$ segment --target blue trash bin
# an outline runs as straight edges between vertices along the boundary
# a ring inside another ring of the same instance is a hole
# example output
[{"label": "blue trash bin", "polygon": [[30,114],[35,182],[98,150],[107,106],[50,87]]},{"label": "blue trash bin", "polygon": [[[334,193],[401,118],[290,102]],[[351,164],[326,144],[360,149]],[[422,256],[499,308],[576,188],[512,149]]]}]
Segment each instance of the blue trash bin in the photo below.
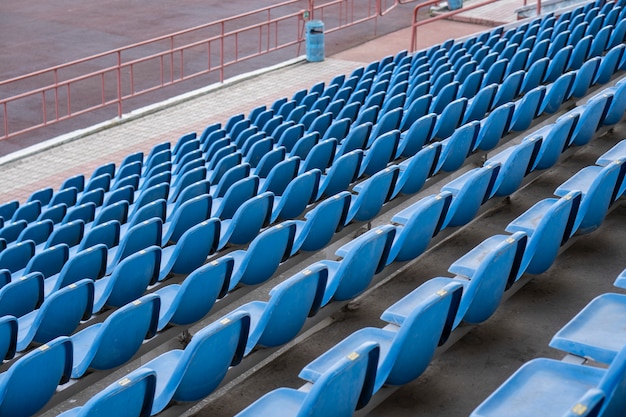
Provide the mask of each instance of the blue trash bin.
[{"label": "blue trash bin", "polygon": [[462,8],[463,2],[462,4],[462,0],[448,0],[448,8],[451,10],[456,10]]},{"label": "blue trash bin", "polygon": [[318,62],[323,61],[325,56],[324,33],[324,23],[319,20],[313,20],[306,22],[305,28],[306,56],[307,61],[312,62]]}]

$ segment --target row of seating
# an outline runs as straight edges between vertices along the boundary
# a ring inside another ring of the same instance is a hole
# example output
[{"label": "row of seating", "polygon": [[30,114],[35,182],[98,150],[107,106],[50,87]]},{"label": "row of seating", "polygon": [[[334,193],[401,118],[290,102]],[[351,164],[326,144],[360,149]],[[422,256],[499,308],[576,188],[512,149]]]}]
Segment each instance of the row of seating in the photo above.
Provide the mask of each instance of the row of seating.
[{"label": "row of seating", "polygon": [[[550,346],[567,352],[568,356],[561,361],[539,358],[527,362],[499,387],[472,412],[471,417],[486,416],[518,416],[531,414],[538,416],[621,416],[626,406],[626,398],[624,390],[626,378],[626,336],[620,323],[626,310],[626,296],[622,294],[606,293],[595,298],[568,323],[553,336]],[[580,363],[588,360],[604,364],[609,368],[599,367],[590,364]]]},{"label": "row of seating", "polygon": [[[454,278],[437,277],[428,281],[384,311],[380,318],[390,324],[382,328],[364,328],[353,333],[303,368],[298,377],[309,382],[298,390],[280,388],[265,395],[237,416],[271,414],[286,409],[293,415],[318,412],[320,404],[343,410],[343,415],[349,415],[366,404],[370,396],[374,394],[384,385],[403,385],[415,379],[426,369],[438,345],[444,344],[450,333],[462,323],[478,324],[488,319],[495,311],[504,293],[524,272],[529,263],[525,257],[542,258],[543,251],[552,252],[550,245],[558,250],[574,233],[568,226],[574,225],[582,205],[571,201],[580,197],[581,191],[574,191],[558,200],[550,199],[542,200],[511,223],[506,230],[510,232],[511,225],[519,225],[521,219],[533,218],[533,222],[527,222],[524,230],[511,235],[497,235],[489,238],[450,266],[449,271],[458,275]],[[548,408],[541,401],[522,409],[512,404],[521,401],[527,406],[530,398],[542,393],[547,401],[562,390],[570,388],[562,379],[552,392],[544,392],[545,367],[536,370],[535,377],[524,377],[527,388],[503,386],[474,415],[508,415],[559,415],[553,403]],[[623,368],[623,359],[619,359],[615,367],[618,377],[608,373],[600,384],[607,396],[624,384],[615,378],[626,378]],[[580,323],[567,325],[563,332],[569,327],[586,342],[595,323],[589,323],[586,331],[579,332]],[[622,184],[617,184],[614,177],[603,192],[609,201]],[[618,399],[608,408],[614,410],[603,415],[621,415],[625,401]],[[567,208],[563,211],[543,211],[542,215],[537,215],[537,209],[547,205],[556,206],[561,201]],[[588,395],[590,377],[577,384],[579,396]],[[346,363],[357,360],[364,362],[360,373]],[[598,326],[606,339],[610,339],[611,331],[603,324]],[[365,346],[369,346],[371,354],[359,359]],[[587,189],[582,191],[586,198],[603,198],[598,195],[590,196]],[[601,312],[594,316],[600,321],[607,319]],[[542,246],[541,253],[532,250],[533,246]],[[623,344],[611,353],[617,355]],[[501,397],[514,397],[505,403]],[[349,404],[340,404],[348,398],[352,399]],[[569,391],[563,398],[572,399]],[[617,162],[623,166],[623,159],[623,155]],[[599,400],[594,390],[593,401]],[[580,319],[586,325],[588,319]]]},{"label": "row of seating", "polygon": [[[391,323],[386,329],[365,329],[354,334],[304,369],[300,376],[323,386],[328,376],[327,371],[333,370],[337,359],[366,341],[373,339],[385,346],[390,342],[415,348],[415,344],[410,344],[403,338],[417,337],[425,347],[422,355],[411,355],[419,363],[394,362],[403,356],[399,348],[385,347],[380,353],[378,373],[370,370],[369,375],[379,375],[370,381],[370,394],[377,391],[384,384],[404,384],[420,375],[430,361],[437,345],[446,341],[448,335],[462,322],[479,323],[489,318],[497,307],[504,291],[521,275],[519,269],[530,263],[521,261],[535,240],[551,241],[558,249],[572,234],[566,225],[575,224],[574,219],[580,211],[572,201],[572,195],[580,196],[580,191],[575,191],[560,200],[569,205],[567,211],[550,213],[542,217],[540,224],[511,236],[499,235],[486,240],[450,266],[450,272],[457,273],[457,278],[436,278],[429,281],[388,309],[381,318]],[[171,387],[163,391],[159,388],[153,402],[152,414],[157,413],[173,398],[185,401],[202,398],[212,391],[222,379],[230,361],[237,362],[252,351],[258,341],[264,346],[280,345],[294,337],[301,327],[306,315],[313,313],[325,303],[322,294],[326,277],[316,265],[328,267],[323,261],[273,289],[270,303],[254,302],[238,309],[230,315],[238,314],[251,320],[237,335],[231,337],[232,344],[221,366],[213,373],[219,377],[208,384],[209,388],[200,395],[192,397],[188,394],[174,394],[185,377],[180,375],[175,381],[164,385]],[[161,364],[171,364],[170,354],[180,358],[183,351],[172,351],[146,365],[156,376],[178,374],[171,367],[164,369]],[[272,314],[283,307],[299,318],[287,326],[283,323],[271,325],[267,338],[262,338]],[[267,402],[279,402],[282,395],[295,395],[289,390],[278,390],[256,404],[247,412],[258,412],[257,407],[268,407]],[[192,381],[196,372],[206,373],[200,364],[193,365],[181,360],[174,369],[186,369]],[[190,353],[201,348],[193,342],[184,350],[189,361],[202,359],[206,366],[207,358],[197,353]],[[440,330],[424,333],[416,331],[414,318],[421,317],[426,324]],[[613,188],[605,191],[611,198],[622,185],[616,183],[616,176],[612,182]],[[598,160],[603,160],[624,146],[622,142]],[[365,251],[377,261],[385,250],[379,248],[374,256],[370,250]],[[550,202],[549,198],[532,207],[527,213]],[[145,370],[132,373],[127,378],[132,381],[138,373],[142,375]],[[555,223],[561,224],[558,230],[544,228]],[[219,321],[223,326],[230,323],[230,316]],[[293,292],[277,295],[284,288],[291,288]],[[354,375],[344,376],[348,381],[355,382]],[[367,401],[360,389],[354,392],[361,393],[361,401]],[[308,396],[302,393],[298,395],[304,401]],[[377,229],[369,233],[374,236],[379,234]],[[303,290],[304,282],[308,282],[308,290]],[[216,355],[207,346],[207,354]],[[307,300],[303,301],[302,294],[307,294]],[[242,352],[233,360],[236,351]],[[325,288],[331,288],[330,279]],[[223,349],[225,344],[215,342]],[[345,382],[342,390],[351,383]],[[335,386],[333,393],[341,389]],[[311,389],[310,394],[319,391]],[[425,339],[424,334],[432,335]],[[204,344],[206,339],[199,338]]]}]

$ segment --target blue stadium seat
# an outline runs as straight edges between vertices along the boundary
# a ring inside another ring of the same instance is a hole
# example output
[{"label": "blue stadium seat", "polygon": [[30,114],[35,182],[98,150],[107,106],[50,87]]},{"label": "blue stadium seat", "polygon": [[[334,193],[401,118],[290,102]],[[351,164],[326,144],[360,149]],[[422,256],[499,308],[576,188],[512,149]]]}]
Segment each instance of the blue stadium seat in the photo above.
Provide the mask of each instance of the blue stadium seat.
[{"label": "blue stadium seat", "polygon": [[535,135],[530,135],[523,140],[520,144],[510,147],[489,158],[484,165],[500,164],[500,169],[496,178],[490,197],[495,196],[506,196],[511,194],[519,188],[524,177],[531,172],[542,144],[542,138]]},{"label": "blue stadium seat", "polygon": [[568,142],[574,130],[577,119],[566,114],[559,117],[554,124],[548,125],[532,133],[536,137],[542,137],[542,144],[533,169],[546,169],[552,167],[558,160],[561,154],[567,147]]},{"label": "blue stadium seat", "polygon": [[210,216],[212,203],[212,199],[210,195],[206,194],[191,199],[182,204],[163,225],[162,232],[162,247],[169,243],[176,243],[186,231],[195,225],[207,220]]},{"label": "blue stadium seat", "polygon": [[362,345],[328,369],[312,386],[297,390],[289,388],[279,388],[268,393],[239,413],[236,417],[243,417],[263,415],[282,415],[288,417],[302,416],[306,415],[311,417],[324,416],[348,417],[353,415],[356,408],[360,408],[367,404],[372,393],[380,347],[375,343],[367,343]]},{"label": "blue stadium seat", "polygon": [[289,184],[281,196],[275,196],[274,199],[270,222],[273,223],[280,219],[294,219],[300,216],[305,210],[307,206],[315,201],[318,192],[321,173],[320,169],[312,169],[301,174],[294,178]]},{"label": "blue stadium seat", "polygon": [[605,293],[596,297],[591,301],[571,320],[556,333],[550,342],[550,346],[574,355],[608,365],[615,359],[622,347],[626,345],[626,334],[620,324],[621,318],[626,310],[626,302],[624,294]]},{"label": "blue stadium seat", "polygon": [[514,103],[506,103],[492,110],[488,116],[481,121],[481,125],[477,139],[473,150],[480,149],[486,151],[488,151],[496,147],[498,143],[510,130],[511,123],[515,108]]},{"label": "blue stadium seat", "polygon": [[461,167],[468,156],[471,152],[476,142],[480,128],[480,121],[473,121],[460,127],[448,138],[442,141],[442,151],[435,170],[435,174],[441,170],[448,172],[455,171]]},{"label": "blue stadium seat", "polygon": [[84,279],[56,291],[43,301],[39,308],[18,318],[18,336],[16,348],[18,352],[26,350],[32,342],[41,343],[47,343],[60,336],[69,336],[77,327],[82,320],[86,320],[91,316],[94,297],[94,282],[88,279]]},{"label": "blue stadium seat", "polygon": [[164,329],[168,324],[181,325],[193,324],[205,316],[211,309],[217,299],[226,296],[234,264],[232,257],[225,256],[204,265],[191,272],[185,279],[182,284],[170,284],[154,292],[160,297],[161,303],[159,315],[158,331]]},{"label": "blue stadium seat", "polygon": [[44,278],[42,274],[38,272],[31,272],[14,281],[6,283],[0,290],[0,317],[10,315],[18,318],[38,308],[43,301],[43,284]]},{"label": "blue stadium seat", "polygon": [[568,143],[568,147],[574,145],[579,146],[586,145],[593,137],[597,130],[602,124],[604,115],[610,106],[611,100],[611,96],[607,94],[603,94],[592,97],[586,104],[578,106],[567,113],[573,116],[578,116],[577,122],[571,137]]},{"label": "blue stadium seat", "polygon": [[113,415],[123,417],[149,417],[151,414],[151,407],[153,402],[156,385],[156,375],[153,371],[146,369],[140,369],[125,376],[107,387],[92,397],[82,406],[73,408],[60,414],[59,417],[103,417]]},{"label": "blue stadium seat", "polygon": [[19,220],[9,224],[5,224],[0,230],[0,238],[4,240],[8,244],[16,241],[20,233],[27,227],[28,223],[24,220]]},{"label": "blue stadium seat", "polygon": [[443,192],[438,194],[425,197],[393,216],[391,222],[396,225],[397,231],[387,261],[387,266],[395,261],[403,262],[411,260],[415,258],[425,251],[429,244],[431,239],[441,230],[446,215],[452,199],[452,194],[449,192]]},{"label": "blue stadium seat", "polygon": [[493,164],[471,170],[451,181],[441,188],[441,191],[447,191],[451,192],[453,196],[443,227],[465,225],[475,217],[481,205],[485,203],[491,195],[497,177],[500,169],[500,164]]},{"label": "blue stadium seat", "polygon": [[149,285],[156,283],[159,271],[159,266],[161,259],[161,248],[156,246],[152,246],[132,254],[123,260],[117,265],[112,274],[101,278],[94,282],[94,291],[93,314],[95,314],[103,309],[106,305],[114,307],[120,307],[140,297],[146,290]]},{"label": "blue stadium seat", "polygon": [[142,369],[148,369],[154,371],[157,376],[157,386],[151,414],[156,414],[163,410],[172,401],[182,402],[197,401],[205,397],[215,390],[222,381],[230,366],[237,365],[242,359],[250,322],[249,316],[241,311],[230,314],[198,331],[184,350],[177,349],[166,352],[142,366]]},{"label": "blue stadium seat", "polygon": [[367,175],[372,176],[385,168],[395,157],[397,150],[400,137],[400,130],[393,130],[386,133],[376,139],[368,150],[364,152],[365,154],[359,170],[358,176],[361,177]]},{"label": "blue stadium seat", "polygon": [[442,148],[440,142],[434,142],[421,150],[413,156],[398,164],[400,171],[391,197],[392,199],[400,193],[409,195],[416,193],[421,190],[427,179],[433,175],[440,156]]},{"label": "blue stadium seat", "polygon": [[298,273],[272,288],[270,292],[268,301],[253,301],[243,305],[235,310],[247,313],[250,317],[250,328],[245,351],[246,356],[256,347],[276,347],[284,344],[295,338],[305,322],[306,318],[315,315],[320,306],[326,285],[327,269],[318,263],[317,266],[308,268]]},{"label": "blue stadium seat", "polygon": [[340,144],[339,149],[336,150],[334,160],[335,161],[344,155],[355,150],[360,150],[365,149],[366,144],[371,132],[373,124],[369,123],[365,123],[352,128],[351,128],[347,136]]},{"label": "blue stadium seat", "polygon": [[623,196],[626,191],[626,183],[625,179],[626,171],[626,165],[623,163],[626,159],[626,141],[622,140],[598,158],[595,164],[602,166],[606,166],[612,163],[620,164],[621,167],[616,184],[616,189],[612,199],[614,201]]},{"label": "blue stadium seat", "polygon": [[[0,414],[18,417],[30,417],[39,411],[53,396],[59,384],[64,384],[69,380],[72,363],[72,344],[69,338],[62,336],[39,347],[19,358],[8,370],[1,374],[0,381]],[[33,375],[37,375],[37,383],[33,383]]]},{"label": "blue stadium seat", "polygon": [[256,195],[259,189],[259,185],[260,181],[259,177],[253,175],[242,179],[234,183],[226,192],[223,197],[213,198],[211,209],[211,217],[216,217],[222,219],[227,219],[231,218],[237,210],[243,203]]},{"label": "blue stadium seat", "polygon": [[443,139],[450,137],[461,124],[468,105],[468,100],[465,98],[461,98],[452,101],[442,109],[435,125],[432,137]]},{"label": "blue stadium seat", "polygon": [[357,149],[343,155],[334,162],[320,180],[320,184],[317,199],[318,200],[324,197],[331,196],[348,189],[349,185],[356,180],[363,157],[363,150]]},{"label": "blue stadium seat", "polygon": [[105,275],[107,255],[107,247],[103,244],[99,244],[78,252],[67,261],[59,273],[46,278],[44,282],[44,296],[46,297],[59,289],[83,279],[89,279],[94,281]]},{"label": "blue stadium seat", "polygon": [[529,415],[544,416],[563,415],[571,409],[578,409],[579,413],[586,411],[584,406],[577,406],[581,401],[586,399],[592,389],[597,388],[605,397],[598,415],[607,416],[620,416],[626,404],[626,396],[624,392],[624,380],[626,376],[626,349],[622,349],[607,370],[585,365],[573,364],[555,360],[542,358],[531,360],[522,366],[481,404],[474,411],[470,416],[520,416]]},{"label": "blue stadium seat", "polygon": [[28,241],[19,242],[9,246],[0,253],[0,269],[6,269],[12,274],[26,267],[31,258],[35,255],[35,246],[34,242],[27,240]]},{"label": "blue stadium seat", "polygon": [[246,244],[253,240],[261,229],[269,224],[271,216],[274,195],[270,192],[264,192],[248,200],[239,207],[231,219],[222,220],[221,224],[220,237],[218,246],[218,250],[223,248],[228,244],[241,245]]},{"label": "blue stadium seat", "polygon": [[528,237],[528,243],[519,269],[518,278],[525,272],[536,274],[545,272],[553,263],[558,253],[560,247],[568,238],[571,234],[581,198],[581,193],[577,190],[559,199],[553,198],[544,199],[538,202],[515,219],[506,227],[506,231],[512,233],[523,231]]},{"label": "blue stadium seat", "polygon": [[438,289],[452,281],[463,285],[463,290],[459,306],[452,326],[453,330],[462,322],[473,324],[481,323],[488,319],[496,310],[500,303],[505,289],[513,283],[517,275],[522,255],[528,239],[524,233],[516,233],[512,235],[495,235],[485,240],[456,261],[449,267],[449,272],[456,274],[455,278],[440,277],[431,279],[423,286]]},{"label": "blue stadium seat", "polygon": [[80,378],[90,369],[104,370],[119,366],[129,360],[137,351],[145,338],[150,338],[156,333],[160,304],[160,300],[156,294],[148,294],[139,299],[134,301],[115,311],[103,322],[94,324],[72,335],[71,339],[73,347],[73,357],[72,378]]},{"label": "blue stadium seat", "polygon": [[153,218],[130,228],[126,234],[122,236],[118,245],[108,249],[106,273],[110,274],[118,263],[128,256],[134,253],[153,245],[160,246],[162,239],[162,222],[160,218]]},{"label": "blue stadium seat", "polygon": [[396,164],[382,170],[366,180],[357,184],[353,188],[353,192],[358,194],[352,194],[350,207],[345,222],[346,225],[354,220],[359,221],[370,221],[379,213],[385,203],[391,198],[398,176],[400,169]]},{"label": "blue stadium seat", "polygon": [[337,140],[331,138],[318,142],[310,151],[303,162],[299,165],[298,175],[313,169],[317,169],[324,171],[330,166],[333,160],[337,146]]},{"label": "blue stadium seat", "polygon": [[296,230],[291,254],[293,255],[299,251],[315,251],[323,248],[329,243],[335,233],[341,230],[346,220],[351,199],[350,200],[351,193],[344,191],[322,201],[314,208],[305,214],[305,220],[295,220]]},{"label": "blue stadium seat", "polygon": [[385,225],[373,229],[349,242],[338,249],[335,254],[343,259],[337,261],[329,260],[323,260],[319,262],[328,268],[329,274],[327,285],[322,303],[322,307],[333,299],[340,300],[346,300],[355,297],[366,289],[376,273],[380,272],[384,268],[396,231],[395,226]]},{"label": "blue stadium seat", "polygon": [[289,258],[295,234],[296,226],[293,221],[285,221],[263,231],[254,238],[247,250],[237,250],[229,253],[228,256],[234,258],[234,266],[229,285],[229,291],[232,291],[238,284],[251,285],[257,285],[266,281],[271,278],[281,262]]},{"label": "blue stadium seat", "polygon": [[413,122],[406,132],[402,133],[400,139],[397,152],[396,153],[396,158],[403,157],[413,157],[432,137],[432,136],[437,118],[437,114],[431,113],[418,118],[418,119]]},{"label": "blue stadium seat", "polygon": [[20,233],[16,241],[19,242],[29,240],[33,241],[35,245],[39,245],[47,241],[54,229],[54,223],[50,220],[46,220],[42,221],[38,221],[30,223]]},{"label": "blue stadium seat", "polygon": [[[463,287],[456,283],[450,283],[436,291],[432,289],[426,293],[422,293],[419,301],[408,306],[403,304],[402,300],[388,308],[381,316],[382,320],[387,320],[391,323],[383,328],[366,327],[356,331],[310,363],[300,372],[299,377],[315,384],[329,368],[360,345],[367,342],[377,342],[382,349],[378,360],[374,393],[380,390],[383,385],[403,385],[412,381],[422,374],[434,356],[435,350],[442,339],[449,316],[455,314]],[[410,310],[404,311],[407,306]]]},{"label": "blue stadium seat", "polygon": [[182,235],[177,244],[163,248],[161,252],[160,267],[157,264],[159,281],[165,280],[169,274],[186,274],[190,273],[204,263],[209,255],[215,252],[218,248],[221,229],[221,224],[218,218],[210,218],[190,228]]},{"label": "blue stadium seat", "polygon": [[555,195],[562,197],[574,191],[580,191],[582,196],[580,206],[576,216],[576,219],[571,233],[585,234],[593,231],[601,225],[613,200],[620,170],[620,164],[614,163],[604,167],[598,166],[587,166],[579,171],[558,187],[555,191]]}]

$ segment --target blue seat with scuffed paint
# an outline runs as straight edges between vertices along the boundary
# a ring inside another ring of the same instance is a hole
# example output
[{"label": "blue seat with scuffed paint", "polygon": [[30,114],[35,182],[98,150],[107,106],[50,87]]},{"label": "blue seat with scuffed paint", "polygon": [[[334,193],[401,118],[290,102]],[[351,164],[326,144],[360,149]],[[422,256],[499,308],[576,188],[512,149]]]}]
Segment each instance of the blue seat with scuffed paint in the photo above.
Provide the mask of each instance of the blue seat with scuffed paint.
[{"label": "blue seat with scuffed paint", "polygon": [[255,347],[275,347],[285,344],[294,338],[302,328],[307,318],[316,314],[320,306],[326,285],[328,271],[324,265],[315,264],[289,278],[271,289],[269,293],[269,301],[258,300],[249,302],[236,309],[249,314],[251,320],[249,333],[246,344],[245,355],[250,354]]},{"label": "blue seat with scuffed paint", "polygon": [[348,214],[351,198],[351,194],[347,191],[343,191],[322,201],[304,215],[304,220],[293,220],[296,225],[296,230],[291,254],[293,255],[299,251],[315,251],[323,248],[330,242],[335,233],[340,231],[343,227]]},{"label": "blue seat with scuffed paint", "polygon": [[158,331],[164,329],[168,324],[185,325],[197,322],[209,312],[217,300],[225,296],[228,291],[229,284],[234,264],[232,257],[224,256],[196,269],[186,277],[182,284],[171,284],[154,291],[162,299],[159,314]]},{"label": "blue seat with scuffed paint", "polygon": [[[448,325],[449,317],[455,315],[463,287],[457,283],[450,283],[437,289],[431,287],[426,291],[421,291],[419,301],[408,306],[403,304],[402,300],[391,306],[380,317],[390,323],[383,328],[365,327],[354,332],[310,363],[300,372],[299,377],[315,384],[340,358],[353,351],[360,345],[367,342],[375,342],[380,345],[380,351],[375,380],[374,393],[378,392],[384,385],[404,385],[419,377],[429,365],[440,342],[445,340],[450,330]],[[410,311],[404,311],[407,306]]]},{"label": "blue seat with scuffed paint", "polygon": [[431,240],[441,230],[449,207],[452,200],[452,194],[449,192],[440,192],[442,193],[425,197],[403,210],[399,212],[392,217],[391,222],[396,225],[397,231],[387,261],[387,265],[396,261],[402,262],[412,260],[424,252],[428,246]]},{"label": "blue seat with scuffed paint", "polygon": [[207,396],[215,390],[222,381],[229,367],[236,365],[242,360],[250,322],[249,316],[244,312],[233,312],[210,324],[194,334],[191,341],[184,350],[176,349],[164,353],[143,365],[141,369],[146,369],[154,371],[157,377],[157,385],[151,413],[153,415],[163,411],[171,401],[184,402],[197,401]]},{"label": "blue seat with scuffed paint", "polygon": [[146,338],[151,338],[156,332],[158,321],[160,302],[158,295],[154,294],[149,294],[116,310],[102,322],[93,324],[72,335],[71,340],[73,347],[73,356],[71,377],[75,379],[80,378],[86,374],[89,369],[104,370],[113,368],[123,364],[132,358],[138,350]]},{"label": "blue seat with scuffed paint", "polygon": [[256,236],[246,250],[237,250],[230,252],[227,256],[234,258],[234,266],[229,287],[229,291],[233,290],[238,284],[249,285],[257,285],[266,281],[274,274],[280,264],[289,258],[295,234],[296,226],[293,221],[285,221],[267,229]]},{"label": "blue seat with scuffed paint", "polygon": [[128,417],[149,417],[151,414],[151,407],[153,402],[156,385],[156,376],[155,372],[147,369],[141,369],[130,373],[100,391],[92,397],[82,406],[73,408],[60,414],[59,417],[106,417],[114,415]]},{"label": "blue seat with scuffed paint", "polygon": [[248,417],[263,415],[280,415],[288,417],[319,416],[351,417],[357,408],[361,408],[367,404],[372,394],[380,347],[375,343],[365,343],[336,362],[312,385],[306,385],[300,389],[284,388],[279,388],[269,392],[239,413],[236,417]]},{"label": "blue seat with scuffed paint", "polygon": [[[67,336],[61,336],[35,349],[16,360],[11,367],[0,375],[0,414],[15,417],[30,417],[43,408],[54,395],[58,385],[63,384],[69,381],[72,364],[72,342]],[[35,384],[33,380],[33,375],[37,375]]]},{"label": "blue seat with scuffed paint", "polygon": [[472,412],[471,417],[506,416],[547,416],[563,415],[573,409],[577,409],[580,414],[586,411],[584,407],[578,405],[590,395],[590,390],[599,390],[605,397],[597,415],[605,417],[614,417],[621,416],[626,405],[626,348],[622,348],[607,369],[586,365],[574,364],[551,359],[541,358],[532,360],[523,365]]},{"label": "blue seat with scuffed paint", "polygon": [[332,300],[348,300],[362,293],[369,285],[375,274],[380,272],[385,266],[396,231],[395,227],[391,225],[384,225],[373,229],[354,239],[336,250],[335,254],[342,259],[338,260],[323,260],[319,262],[328,268],[329,272],[328,280],[322,303],[322,307]]}]

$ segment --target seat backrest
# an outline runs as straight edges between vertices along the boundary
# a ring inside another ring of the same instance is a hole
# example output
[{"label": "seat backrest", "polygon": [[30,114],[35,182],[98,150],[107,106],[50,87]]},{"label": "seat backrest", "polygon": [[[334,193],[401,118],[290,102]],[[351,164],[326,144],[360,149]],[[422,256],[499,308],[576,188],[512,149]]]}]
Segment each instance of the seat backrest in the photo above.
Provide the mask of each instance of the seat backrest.
[{"label": "seat backrest", "polygon": [[125,200],[122,200],[107,206],[103,206],[100,212],[96,216],[92,224],[92,228],[98,225],[111,221],[116,221],[121,224],[126,222],[128,217],[129,207],[129,202]]},{"label": "seat backrest", "polygon": [[346,190],[351,183],[355,180],[358,175],[359,170],[363,157],[363,151],[358,149],[343,155],[335,161],[327,171],[327,175],[324,181],[324,188],[321,192],[320,196],[330,196]]},{"label": "seat backrest", "polygon": [[322,249],[332,238],[334,234],[342,229],[346,220],[350,203],[350,192],[343,191],[322,201],[313,209],[305,214],[306,220],[304,228],[308,231],[299,243],[297,249],[306,251]]},{"label": "seat backrest", "polygon": [[156,333],[160,304],[160,297],[155,294],[148,294],[139,299],[127,304],[115,311],[104,321],[92,348],[97,350],[91,362],[91,367],[98,369],[109,369],[121,365],[132,357],[139,348],[145,338],[151,338]]},{"label": "seat backrest", "polygon": [[111,220],[91,228],[85,235],[79,246],[79,250],[83,250],[98,244],[104,244],[109,249],[119,244],[120,234],[120,223],[116,220]]},{"label": "seat backrest", "polygon": [[304,325],[306,318],[315,315],[320,307],[326,284],[328,269],[319,263],[298,273],[272,288],[269,294],[270,298],[263,316],[265,322],[255,328],[255,334],[251,334],[249,339],[254,340],[257,345],[272,347],[281,345],[293,339]]},{"label": "seat backrest", "polygon": [[[413,380],[423,373],[432,360],[436,347],[446,341],[451,329],[448,323],[448,319],[456,314],[463,287],[458,283],[450,283],[438,291],[424,298],[412,311],[399,328],[387,354],[385,363],[380,364],[379,368],[391,367],[387,380],[391,385],[403,385]],[[381,386],[384,381],[377,381],[377,385]]]},{"label": "seat backrest", "polygon": [[282,195],[282,194],[289,183],[297,174],[301,158],[292,156],[278,163],[270,172],[260,190],[263,191],[270,191],[277,195]]},{"label": "seat backrest", "polygon": [[156,387],[156,373],[148,369],[142,368],[127,375],[96,394],[83,405],[77,413],[76,417],[95,417],[126,416],[149,417],[151,414],[151,409]]},{"label": "seat backrest", "polygon": [[269,192],[264,192],[243,203],[235,213],[232,218],[233,228],[232,233],[229,238],[229,242],[233,244],[248,244],[257,235],[259,230],[269,224],[274,197],[273,193]]},{"label": "seat backrest", "polygon": [[246,201],[256,195],[259,188],[259,177],[252,175],[236,182],[227,190],[215,215],[223,219],[228,219],[232,217],[240,206]]},{"label": "seat backrest", "polygon": [[18,207],[15,211],[11,219],[14,223],[20,220],[24,220],[28,223],[36,220],[40,214],[42,205],[40,201],[34,200]]},{"label": "seat backrest", "polygon": [[379,354],[379,347],[377,343],[369,342],[360,346],[324,373],[312,386],[297,415],[299,417],[322,417],[331,415],[340,416],[349,416],[353,414],[356,408],[364,406],[368,402],[373,390],[374,380]]},{"label": "seat backrest", "polygon": [[46,298],[38,311],[38,315],[41,320],[36,332],[33,336],[33,341],[40,343],[46,343],[55,338],[61,336],[69,336],[74,332],[81,320],[86,320],[91,317],[94,298],[94,284],[92,280],[88,279],[83,279],[56,291]]},{"label": "seat backrest", "polygon": [[120,307],[136,299],[143,294],[148,286],[157,282],[161,257],[161,248],[158,246],[151,246],[127,257],[118,264],[111,275],[110,281],[113,285],[105,303],[111,306]]},{"label": "seat backrest", "polygon": [[604,392],[606,399],[599,415],[605,417],[616,417],[620,415],[626,407],[626,347],[623,347],[611,363],[603,377],[598,384],[598,388]]},{"label": "seat backrest", "polygon": [[84,234],[85,223],[81,220],[76,220],[61,225],[55,228],[46,243],[46,248],[60,244],[66,244],[71,247],[80,243]]},{"label": "seat backrest", "polygon": [[74,187],[69,187],[71,188],[62,189],[55,193],[50,201],[49,205],[52,206],[63,203],[67,205],[68,207],[76,205],[78,190]]},{"label": "seat backrest", "polygon": [[[72,364],[72,347],[71,340],[67,337],[60,337],[39,347],[28,353],[15,362],[6,372],[0,392],[0,414],[18,417],[28,417],[36,413],[48,402],[55,392],[59,384],[68,382]],[[38,382],[33,384],[33,377],[36,373]]]},{"label": "seat backrest", "polygon": [[17,239],[17,241],[31,240],[37,245],[42,243],[46,241],[54,229],[54,223],[50,220],[44,220],[31,223],[24,229],[20,233]]},{"label": "seat backrest", "polygon": [[7,269],[12,273],[20,270],[26,267],[27,264],[34,255],[35,253],[35,246],[34,242],[30,240],[26,240],[15,244],[8,247],[0,253],[0,269]]},{"label": "seat backrest", "polygon": [[219,243],[221,224],[218,218],[209,218],[191,227],[183,233],[178,241],[174,250],[177,254],[172,257],[175,257],[175,262],[172,267],[172,272],[180,274],[186,274],[190,273],[205,262],[206,258],[217,250]]},{"label": "seat backrest", "polygon": [[209,218],[211,213],[212,199],[209,194],[204,194],[191,199],[182,204],[176,211],[172,213],[172,217],[170,220],[170,229],[168,240],[171,241],[177,242],[185,231],[186,231],[191,227]]},{"label": "seat backrest", "polygon": [[31,272],[40,272],[45,278],[59,273],[69,258],[69,246],[65,244],[61,244],[52,246],[39,252],[31,258],[24,270],[24,274],[27,274]]},{"label": "seat backrest", "polygon": [[[337,283],[332,295],[335,299],[342,300],[349,299],[354,297],[363,291],[369,284],[374,275],[382,270],[386,264],[388,254],[397,229],[391,225],[385,225],[371,230],[338,249],[336,255],[344,257],[337,273],[341,275],[341,281]],[[329,295],[325,295],[326,300]]]},{"label": "seat backrest", "polygon": [[23,276],[19,279],[9,283],[0,289],[0,317],[10,315],[18,318],[32,311],[40,305],[43,300],[43,282],[44,278],[42,274],[38,272],[33,272]]},{"label": "seat backrest", "polygon": [[237,365],[242,360],[250,324],[250,316],[244,312],[234,312],[207,326],[194,335],[191,342],[186,348],[174,374],[180,381],[173,399],[180,401],[197,401],[211,393],[222,381],[229,367]]},{"label": "seat backrest", "polygon": [[372,123],[364,123],[353,128],[351,128],[349,132],[341,144],[341,145],[335,156],[335,160],[348,153],[358,149],[364,149],[369,138],[373,127]]},{"label": "seat backrest", "polygon": [[0,360],[10,360],[15,356],[18,330],[18,324],[16,318],[10,315],[0,316]]},{"label": "seat backrest", "polygon": [[120,242],[117,257],[121,260],[133,253],[134,253],[153,245],[160,246],[162,239],[162,223],[161,219],[156,217],[145,221],[130,228],[122,238]]},{"label": "seat backrest", "polygon": [[86,223],[92,222],[95,218],[96,208],[96,204],[93,202],[87,202],[71,208],[64,217],[62,222],[65,223],[71,222],[77,220],[81,220]]},{"label": "seat backrest", "polygon": [[268,279],[275,271],[279,264],[289,258],[296,228],[295,223],[291,221],[285,221],[263,231],[253,240],[247,250],[246,256],[245,267],[248,271],[254,271],[254,274],[247,273],[241,283],[248,285],[256,285]]},{"label": "seat backrest", "polygon": [[169,322],[174,324],[183,325],[195,323],[208,313],[217,299],[222,298],[227,294],[234,265],[234,259],[229,256],[223,256],[204,265],[196,269],[187,276],[181,285],[177,297],[179,297],[179,303]]},{"label": "seat backrest", "polygon": [[82,279],[90,279],[94,281],[104,276],[106,268],[107,250],[106,246],[101,243],[78,252],[66,263],[60,273],[54,289],[59,289],[78,281]]}]

